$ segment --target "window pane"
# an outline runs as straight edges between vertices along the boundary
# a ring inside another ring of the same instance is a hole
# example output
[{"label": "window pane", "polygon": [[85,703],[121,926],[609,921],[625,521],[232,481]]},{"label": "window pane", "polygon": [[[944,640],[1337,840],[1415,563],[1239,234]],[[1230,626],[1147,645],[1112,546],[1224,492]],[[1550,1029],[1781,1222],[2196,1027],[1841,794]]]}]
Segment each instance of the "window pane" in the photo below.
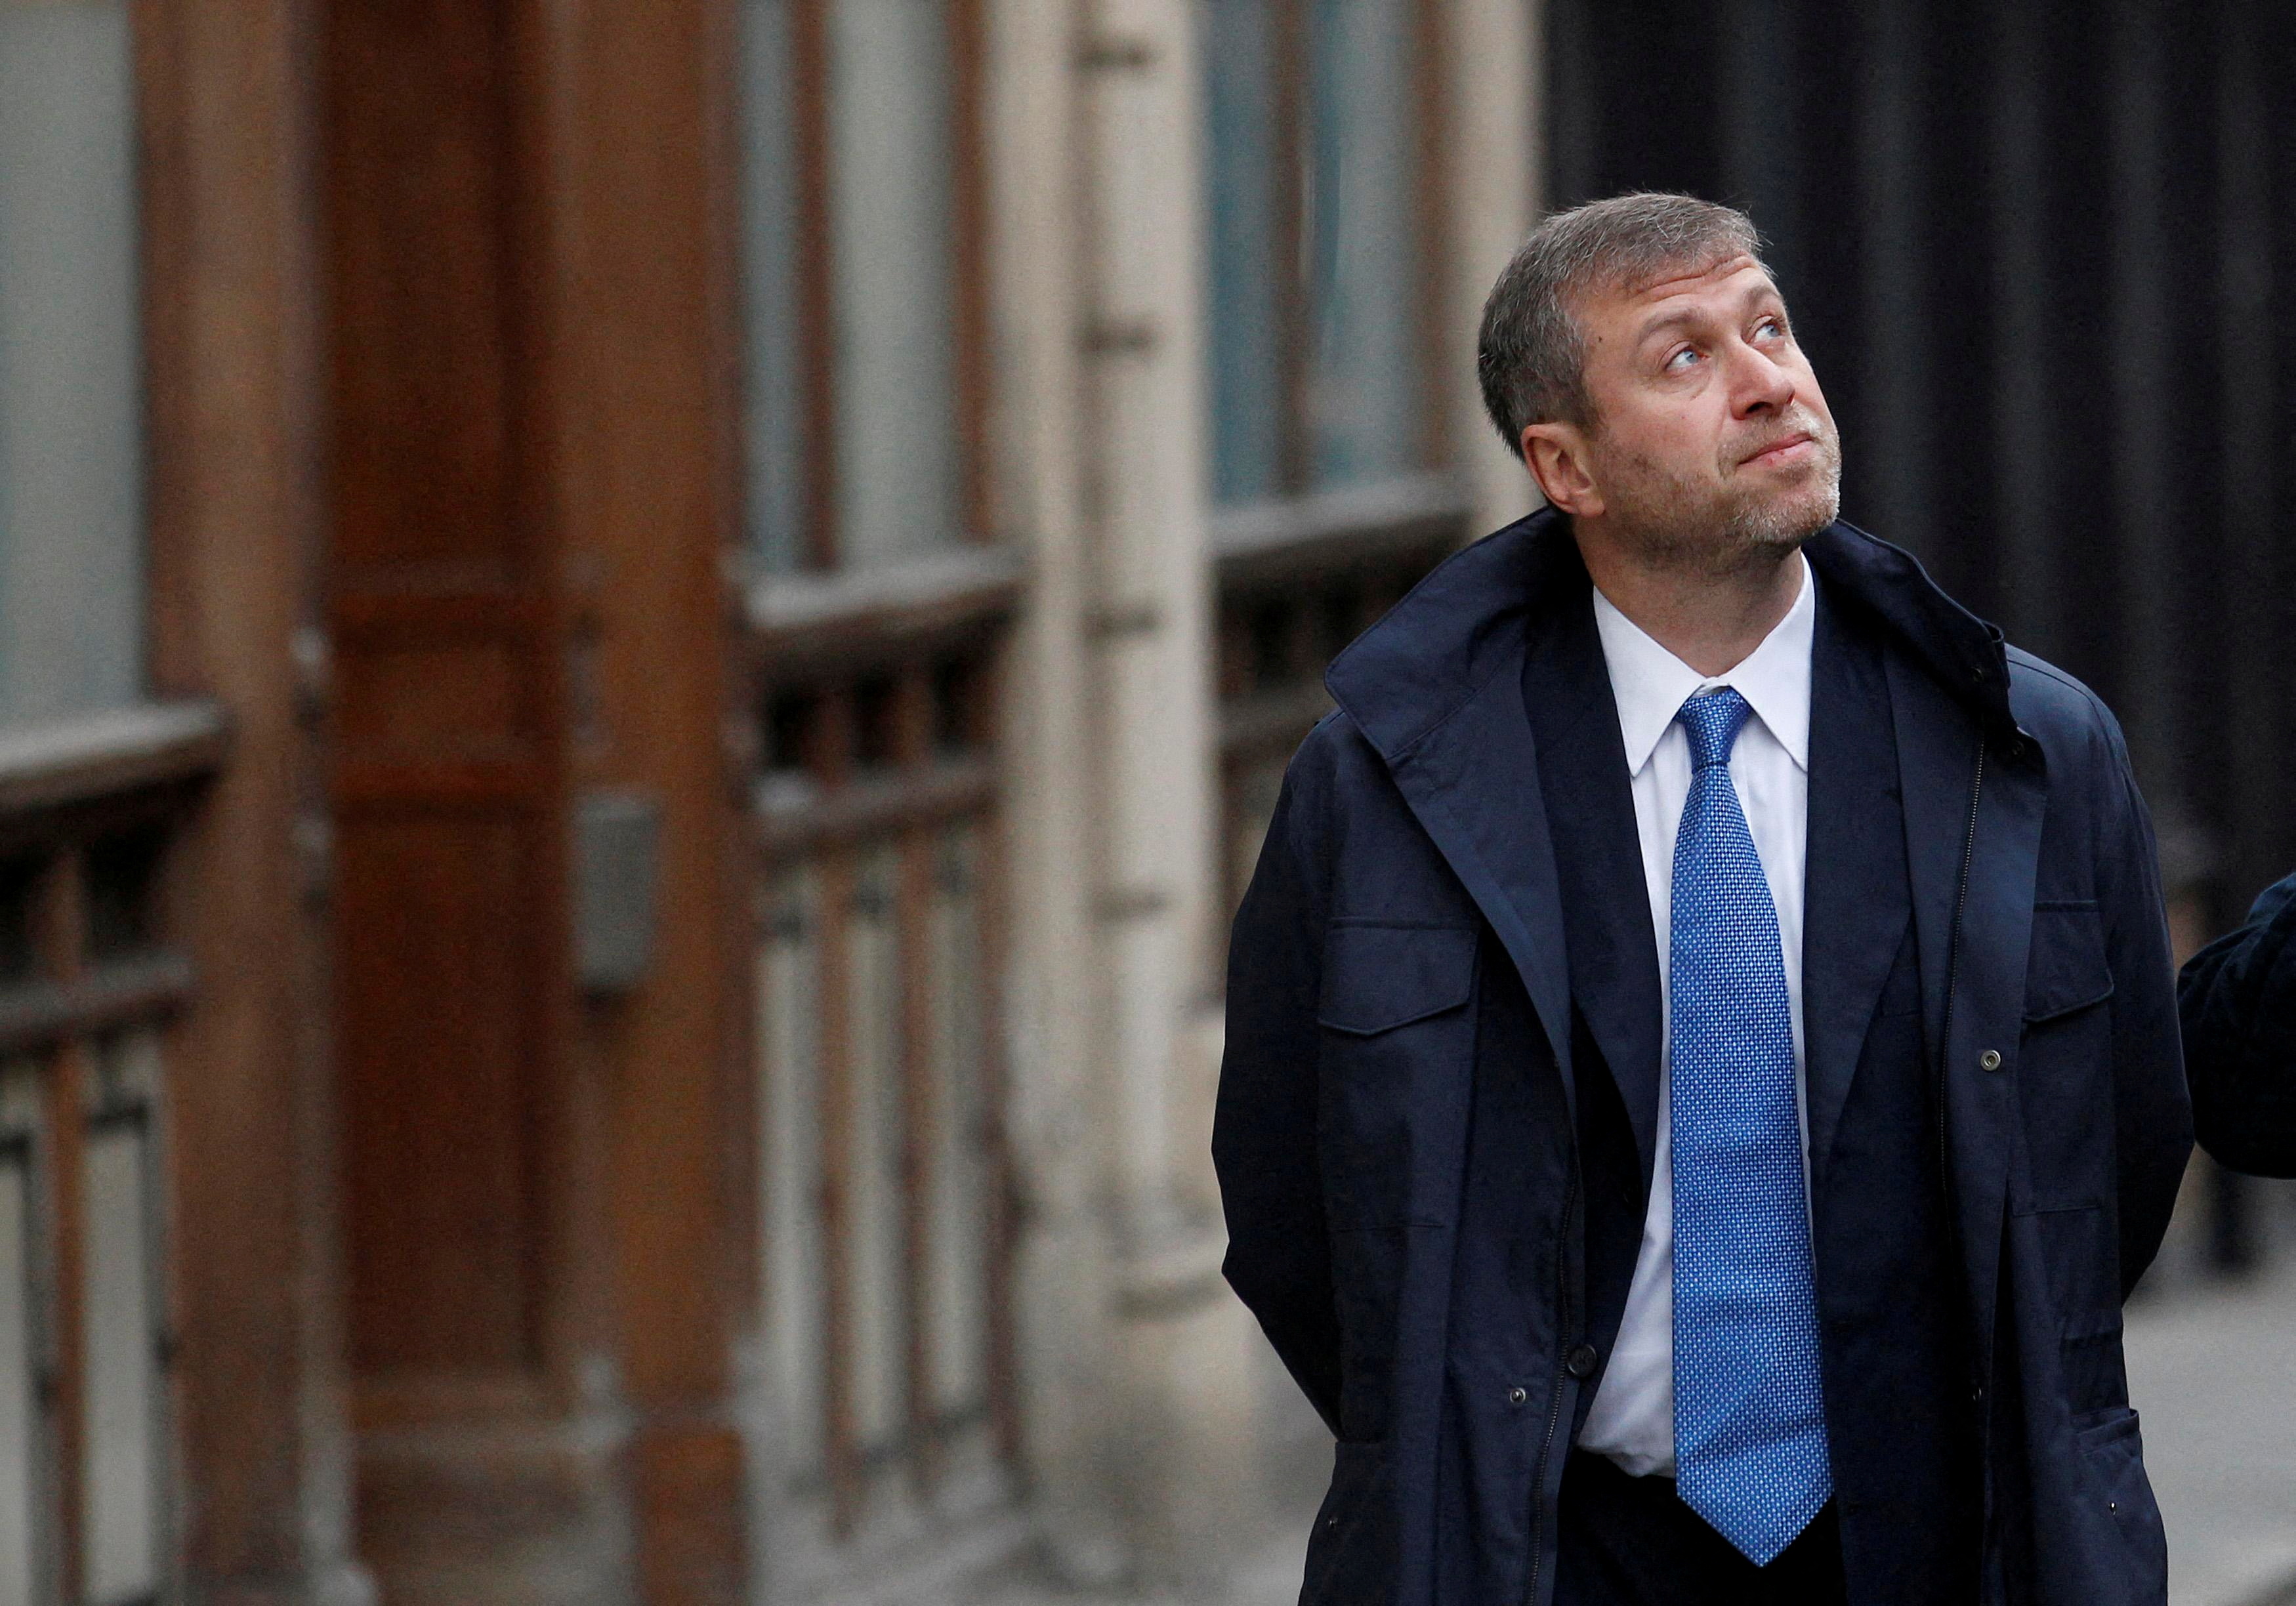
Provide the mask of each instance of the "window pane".
[{"label": "window pane", "polygon": [[850,1225],[847,1250],[852,1280],[853,1408],[857,1433],[865,1453],[896,1449],[906,1422],[908,1304],[906,1283],[905,1194],[902,1159],[906,1130],[902,1099],[899,1034],[901,1017],[899,934],[893,906],[896,868],[891,853],[880,849],[865,857],[856,877],[849,939],[851,987],[851,1147],[844,1159]]},{"label": "window pane", "polygon": [[97,1602],[144,1598],[158,1583],[159,1379],[157,1365],[147,1127],[141,1118],[119,1118],[96,1124],[87,1134],[85,1153],[86,1223],[85,1335],[87,1372],[86,1549],[88,1597]]},{"label": "window pane", "polygon": [[986,1405],[988,1388],[988,1301],[993,1121],[983,1057],[982,923],[979,896],[979,842],[975,828],[961,824],[945,833],[938,855],[931,915],[932,1053],[938,1146],[931,1162],[933,1185],[930,1231],[933,1253],[931,1404],[943,1418],[954,1417]]},{"label": "window pane", "polygon": [[1416,467],[1421,422],[1415,315],[1420,300],[1414,237],[1413,37],[1410,0],[1316,0],[1311,31],[1312,168],[1308,201],[1313,324],[1308,421],[1314,479],[1319,488],[1359,483]]},{"label": "window pane", "polygon": [[774,885],[760,961],[758,1037],[763,1054],[758,1097],[767,1117],[765,1275],[780,1413],[774,1440],[784,1472],[817,1476],[822,1469],[824,1400],[822,1356],[825,1268],[821,1159],[821,1094],[817,1031],[821,976],[816,886],[808,872],[787,872]]},{"label": "window pane", "polygon": [[[802,252],[824,252],[832,280],[835,545],[841,568],[870,567],[926,552],[960,539],[960,461],[955,392],[952,43],[947,0],[749,0],[745,11],[745,216],[750,527],[756,559],[767,573],[798,569],[807,546],[800,479],[806,440],[799,287]],[[795,119],[813,111],[794,91],[801,74],[795,12],[815,7],[824,26],[828,208],[825,233],[799,213],[800,141]]]},{"label": "window pane", "polygon": [[36,979],[38,967],[35,932],[37,899],[44,859],[28,855],[0,859],[0,987],[20,985]]},{"label": "window pane", "polygon": [[831,248],[835,286],[839,546],[844,567],[881,564],[947,543],[958,536],[958,471],[954,385],[951,205],[952,116],[948,8],[945,0],[830,0]]},{"label": "window pane", "polygon": [[747,332],[746,423],[749,455],[749,532],[758,563],[769,573],[797,569],[802,547],[798,468],[801,436],[794,304],[796,225],[789,0],[750,0],[743,9],[744,262]]},{"label": "window pane", "polygon": [[1244,503],[1278,492],[1282,396],[1277,349],[1275,223],[1276,150],[1268,0],[1204,0],[1199,11],[1205,85],[1209,338],[1207,342],[1211,437],[1210,447],[1214,500],[1225,504]]},{"label": "window pane", "polygon": [[0,1606],[34,1606],[37,1472],[33,1459],[37,1428],[34,1389],[31,1185],[27,1146],[0,1132]]},{"label": "window pane", "polygon": [[0,0],[0,725],[27,722],[132,701],[141,687],[143,548],[137,235],[128,10],[116,0]]}]

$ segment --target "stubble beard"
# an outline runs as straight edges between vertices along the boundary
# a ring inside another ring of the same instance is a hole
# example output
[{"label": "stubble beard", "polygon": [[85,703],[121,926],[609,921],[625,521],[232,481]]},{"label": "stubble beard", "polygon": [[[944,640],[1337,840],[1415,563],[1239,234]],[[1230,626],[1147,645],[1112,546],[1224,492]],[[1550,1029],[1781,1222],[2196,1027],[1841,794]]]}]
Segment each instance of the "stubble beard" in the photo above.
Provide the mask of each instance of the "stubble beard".
[{"label": "stubble beard", "polygon": [[1679,473],[1650,457],[1630,453],[1612,463],[1605,479],[1605,496],[1615,529],[1651,567],[1719,577],[1772,565],[1800,547],[1839,516],[1841,460],[1838,434],[1810,415],[1788,420],[1794,428],[1809,430],[1818,451],[1801,474],[1775,490],[1734,475],[1718,487]]}]

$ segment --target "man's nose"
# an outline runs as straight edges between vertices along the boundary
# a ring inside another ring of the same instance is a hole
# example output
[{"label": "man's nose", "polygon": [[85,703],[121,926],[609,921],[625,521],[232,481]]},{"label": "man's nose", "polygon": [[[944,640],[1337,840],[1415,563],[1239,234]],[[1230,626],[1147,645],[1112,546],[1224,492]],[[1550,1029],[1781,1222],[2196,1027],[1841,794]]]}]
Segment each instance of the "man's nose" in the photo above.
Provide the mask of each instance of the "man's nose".
[{"label": "man's nose", "polygon": [[1751,345],[1742,345],[1737,351],[1733,377],[1734,410],[1739,416],[1749,416],[1766,411],[1783,411],[1796,395],[1793,375],[1767,353]]}]

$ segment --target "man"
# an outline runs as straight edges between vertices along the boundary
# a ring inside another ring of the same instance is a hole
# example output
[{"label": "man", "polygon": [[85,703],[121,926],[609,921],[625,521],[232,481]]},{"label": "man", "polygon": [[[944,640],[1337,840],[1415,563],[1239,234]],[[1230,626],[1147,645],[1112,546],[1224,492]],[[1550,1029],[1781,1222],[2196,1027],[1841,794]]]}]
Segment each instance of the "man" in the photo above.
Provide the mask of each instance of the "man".
[{"label": "man", "polygon": [[2153,846],[2115,723],[2091,693],[1957,607],[1906,554],[1839,521],[1836,427],[1742,215],[1685,197],[1636,194],[1550,217],[1501,275],[1484,312],[1479,365],[1488,410],[1550,505],[1449,560],[1334,662],[1326,679],[1337,706],[1297,754],[1234,932],[1215,1151],[1231,1236],[1226,1274],[1339,1441],[1308,1558],[1303,1602],[1614,1606],[1757,1602],[2103,1606],[2165,1600],[2165,1545],[2126,1396],[2119,1307],[2163,1233],[2191,1139]]},{"label": "man", "polygon": [[2200,1143],[2218,1161],[2234,1170],[2282,1177],[2296,1176],[2296,874],[2270,887],[2256,900],[2245,925],[2194,955],[2182,971],[2178,996]]}]

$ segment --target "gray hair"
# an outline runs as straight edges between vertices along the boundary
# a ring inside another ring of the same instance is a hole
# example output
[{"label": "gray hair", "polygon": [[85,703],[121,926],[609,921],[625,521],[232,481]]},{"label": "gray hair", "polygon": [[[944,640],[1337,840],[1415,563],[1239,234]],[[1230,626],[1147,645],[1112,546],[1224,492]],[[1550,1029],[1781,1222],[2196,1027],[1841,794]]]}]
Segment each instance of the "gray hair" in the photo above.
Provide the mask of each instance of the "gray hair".
[{"label": "gray hair", "polygon": [[1478,374],[1487,412],[1509,449],[1521,458],[1522,431],[1533,423],[1560,421],[1591,429],[1596,419],[1583,374],[1584,340],[1573,308],[1587,296],[1634,289],[1746,255],[1759,261],[1759,238],[1749,217],[1739,210],[1683,194],[1644,192],[1593,201],[1554,214],[1535,228],[1497,280],[1484,307],[1479,335]]}]

